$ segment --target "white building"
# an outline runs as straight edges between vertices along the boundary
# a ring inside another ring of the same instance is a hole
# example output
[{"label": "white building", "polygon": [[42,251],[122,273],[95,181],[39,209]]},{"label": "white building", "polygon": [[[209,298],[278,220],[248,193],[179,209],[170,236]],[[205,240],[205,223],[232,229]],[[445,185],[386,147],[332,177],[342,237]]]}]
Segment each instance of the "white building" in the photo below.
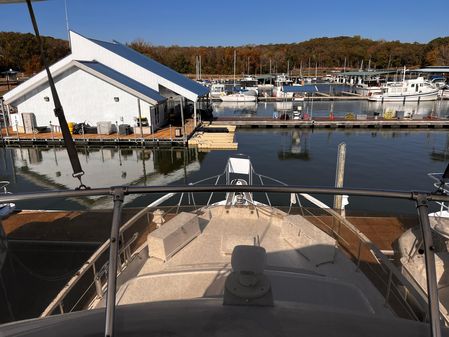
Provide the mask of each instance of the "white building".
[{"label": "white building", "polygon": [[[193,102],[196,117],[196,103],[199,98],[208,94],[208,89],[194,81],[118,42],[111,43],[87,38],[71,31],[70,38],[72,53],[51,66],[50,70],[55,80],[56,87],[68,122],[86,122],[93,125],[101,121],[108,121],[112,123],[135,125],[139,115],[149,121],[149,130],[153,131],[166,124],[168,116],[167,105],[173,105],[171,97],[178,101],[177,96]],[[5,104],[16,108],[19,115],[12,115],[11,125],[23,127],[22,113],[35,113],[37,126],[59,125],[53,111],[54,106],[45,71],[44,70],[4,95]]]}]

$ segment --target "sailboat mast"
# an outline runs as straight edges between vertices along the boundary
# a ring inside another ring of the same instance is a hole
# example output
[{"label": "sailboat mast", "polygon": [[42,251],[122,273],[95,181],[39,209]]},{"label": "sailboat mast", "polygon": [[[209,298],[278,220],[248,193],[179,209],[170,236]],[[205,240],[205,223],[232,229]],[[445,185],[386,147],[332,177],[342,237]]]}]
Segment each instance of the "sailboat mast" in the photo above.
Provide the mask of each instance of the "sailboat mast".
[{"label": "sailboat mast", "polygon": [[236,50],[234,50],[234,77],[233,75],[234,79],[234,83],[233,84],[235,88],[236,82]]}]

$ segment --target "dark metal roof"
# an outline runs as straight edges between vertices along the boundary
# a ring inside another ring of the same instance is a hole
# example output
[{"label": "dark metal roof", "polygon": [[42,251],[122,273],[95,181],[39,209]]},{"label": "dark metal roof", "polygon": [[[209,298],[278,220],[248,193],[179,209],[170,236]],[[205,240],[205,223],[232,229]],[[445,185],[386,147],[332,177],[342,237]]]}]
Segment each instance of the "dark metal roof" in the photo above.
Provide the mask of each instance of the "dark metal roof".
[{"label": "dark metal roof", "polygon": [[100,78],[105,81],[122,89],[129,93],[153,104],[164,102],[167,99],[161,95],[156,91],[114,70],[100,63],[93,61],[92,62],[86,61],[74,61],[75,65],[91,74]]},{"label": "dark metal roof", "polygon": [[92,39],[89,40],[114,53],[168,80],[184,88],[200,97],[207,95],[209,93],[209,89],[202,85],[192,80],[162,64],[122,44],[115,41],[112,43]]},{"label": "dark metal roof", "polygon": [[336,75],[345,76],[377,76],[396,72],[396,70],[381,70],[379,71],[357,71],[341,72]]},{"label": "dark metal roof", "polygon": [[423,68],[410,70],[412,72],[431,73],[449,73],[449,66],[430,66],[432,67],[427,67]]},{"label": "dark metal roof", "polygon": [[317,92],[318,90],[316,86],[314,85],[305,85],[301,86],[284,86],[282,87],[284,92],[288,93],[292,92],[293,93],[304,93]]}]

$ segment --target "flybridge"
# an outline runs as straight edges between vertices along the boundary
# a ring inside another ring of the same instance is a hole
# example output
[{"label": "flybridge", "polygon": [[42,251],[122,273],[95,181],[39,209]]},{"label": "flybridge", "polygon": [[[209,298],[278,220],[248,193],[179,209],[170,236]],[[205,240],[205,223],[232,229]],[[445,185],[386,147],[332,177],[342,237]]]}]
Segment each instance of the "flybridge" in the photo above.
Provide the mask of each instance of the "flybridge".
[{"label": "flybridge", "polygon": [[[428,294],[423,296],[424,303],[420,303],[424,321],[427,314],[429,324],[421,324],[414,322],[407,328],[420,328],[424,334],[425,328],[430,328],[430,336],[435,337],[441,336],[439,314],[437,286],[435,272],[435,264],[430,224],[427,213],[427,201],[449,201],[449,196],[439,194],[407,192],[403,191],[378,191],[332,188],[323,188],[292,186],[257,186],[239,184],[235,185],[220,185],[212,186],[208,185],[147,187],[134,187],[124,186],[77,191],[58,191],[10,195],[0,198],[0,202],[5,202],[25,200],[33,200],[49,198],[66,198],[83,196],[110,195],[114,202],[113,217],[110,240],[101,247],[101,255],[109,253],[109,262],[105,265],[107,270],[97,270],[102,279],[106,273],[108,280],[106,284],[102,284],[100,279],[97,287],[97,279],[95,279],[95,287],[101,299],[107,298],[106,305],[105,336],[114,336],[114,323],[116,319],[122,322],[127,319],[127,307],[137,311],[133,313],[133,320],[148,319],[145,315],[139,315],[138,306],[118,306],[117,311],[117,318],[115,318],[116,306],[116,272],[122,275],[127,274],[126,265],[122,265],[123,258],[129,263],[142,259],[145,256],[128,251],[136,239],[133,235],[130,242],[124,241],[124,231],[142,216],[146,218],[149,210],[159,206],[161,202],[165,201],[174,196],[175,193],[181,193],[181,200],[185,192],[190,196],[190,200],[193,200],[193,192],[206,192],[213,193],[226,192],[230,195],[245,195],[257,192],[270,193],[282,193],[288,195],[304,196],[310,194],[319,194],[328,195],[343,194],[351,196],[387,197],[415,201],[417,206],[424,238],[422,247],[424,254],[429,289]],[[408,288],[410,284],[395,268],[392,264],[371,241],[359,233],[359,253],[354,256],[358,269],[361,261],[360,251],[361,247],[373,255],[383,269],[385,268],[389,274],[388,288],[386,293],[385,304],[392,300],[396,301],[397,291],[407,285],[407,290],[404,300],[421,296],[414,287]],[[70,335],[72,330],[67,331],[67,316],[59,315],[51,319],[52,325],[48,326],[48,320],[33,320],[31,326],[28,321],[9,324],[5,331],[5,335],[13,335],[18,331],[28,331],[30,336],[43,334],[56,335],[63,329]],[[120,229],[122,205],[126,196],[135,193],[139,194],[168,193],[164,197],[148,206],[131,219]],[[82,313],[84,314],[70,316],[72,321],[81,324],[74,332],[78,335],[91,334],[94,329],[98,335],[101,331],[100,322],[104,317],[104,311],[94,311]],[[252,218],[266,217],[270,208],[274,211],[273,207],[256,202],[244,197],[241,202],[248,202],[248,215]],[[95,272],[95,260],[89,260],[75,277],[80,279],[72,281],[63,289],[69,291],[93,267]],[[62,301],[66,298],[58,296],[52,304],[52,309],[47,313],[64,313],[71,308],[64,307]],[[118,331],[126,334],[122,329],[148,329],[140,332],[153,331],[157,325],[146,327],[142,325],[115,324]],[[239,203],[240,198],[236,198],[235,207],[224,206],[228,212],[213,213],[211,217],[225,215],[231,212],[242,213],[244,204]],[[351,327],[360,328],[364,326],[354,315],[350,315],[346,318],[352,322]],[[242,165],[238,162],[233,162],[233,172],[247,172],[249,168]],[[351,226],[340,216],[341,226],[349,226],[344,232]],[[83,324],[88,317],[95,320],[95,324]],[[241,231],[248,229],[244,222],[237,221],[241,226]],[[218,305],[208,304],[208,310],[216,310]],[[341,240],[340,236],[344,233],[334,233],[336,240]],[[320,258],[332,259],[333,254],[328,254]],[[310,227],[304,233],[312,234],[314,228]],[[274,273],[281,273],[278,271],[267,271],[267,275]],[[237,292],[237,296],[246,296],[244,292]],[[344,332],[344,327],[336,325],[340,328],[339,333]],[[292,226],[301,225],[298,223],[286,223]],[[336,215],[332,209],[328,209],[331,215]],[[168,328],[159,326],[160,332]],[[398,325],[404,320],[395,320]],[[220,206],[220,202],[209,206]],[[408,331],[404,325],[401,331]],[[373,318],[366,321],[373,323]],[[206,304],[207,298],[201,303]],[[198,237],[193,244],[198,243]],[[262,308],[257,312],[263,313]],[[220,247],[219,243],[213,247]],[[52,329],[52,333],[45,329]],[[425,309],[427,303],[429,310]],[[389,321],[393,326],[395,322]],[[306,249],[305,254],[310,254]],[[310,274],[307,278],[314,277]],[[282,310],[281,305],[277,310]],[[263,233],[268,237],[269,233]],[[288,240],[296,240],[294,237]],[[221,249],[227,249],[226,245]],[[324,281],[322,277],[318,281]],[[234,312],[239,311],[235,307]],[[337,303],[344,303],[344,300]],[[294,326],[297,327],[297,320]],[[294,271],[289,271],[290,275]],[[127,286],[132,287],[132,283]],[[336,292],[335,296],[340,295]],[[197,207],[194,201],[194,207]],[[207,205],[205,210],[209,209]],[[347,326],[347,320],[344,324]],[[207,239],[206,235],[203,239]],[[406,306],[410,310],[414,310]]]}]

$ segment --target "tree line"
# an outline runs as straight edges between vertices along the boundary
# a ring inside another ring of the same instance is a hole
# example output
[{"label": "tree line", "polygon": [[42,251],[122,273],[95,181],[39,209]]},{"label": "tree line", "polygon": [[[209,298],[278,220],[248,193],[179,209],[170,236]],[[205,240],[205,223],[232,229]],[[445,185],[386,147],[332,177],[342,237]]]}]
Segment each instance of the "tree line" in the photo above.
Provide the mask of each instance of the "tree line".
[{"label": "tree line", "polygon": [[[236,54],[236,74],[246,73],[255,74],[273,72],[282,72],[310,68],[360,68],[363,62],[364,69],[369,65],[373,69],[401,67],[418,67],[430,65],[449,65],[449,37],[437,38],[426,44],[420,43],[405,43],[398,41],[373,40],[356,36],[350,37],[342,36],[330,38],[317,38],[302,42],[286,44],[248,45],[235,47],[227,46],[207,47],[157,46],[142,40],[133,40],[128,46],[156,60],[181,73],[192,74],[196,73],[197,58],[201,56],[201,73],[206,74],[232,74],[234,70],[234,50]],[[11,32],[0,32],[0,71],[12,69],[24,72],[29,75],[37,72],[43,68],[39,56],[39,48],[34,35]],[[48,60],[50,64],[55,62],[65,56],[70,52],[67,41],[50,37],[43,37]]]},{"label": "tree line", "polygon": [[[1,72],[11,69],[31,75],[43,69],[40,58],[39,47],[36,38],[33,34],[28,33],[4,32],[0,32],[0,72]],[[46,52],[47,59],[50,65],[69,54],[70,51],[68,41],[46,36],[42,37]]]}]

